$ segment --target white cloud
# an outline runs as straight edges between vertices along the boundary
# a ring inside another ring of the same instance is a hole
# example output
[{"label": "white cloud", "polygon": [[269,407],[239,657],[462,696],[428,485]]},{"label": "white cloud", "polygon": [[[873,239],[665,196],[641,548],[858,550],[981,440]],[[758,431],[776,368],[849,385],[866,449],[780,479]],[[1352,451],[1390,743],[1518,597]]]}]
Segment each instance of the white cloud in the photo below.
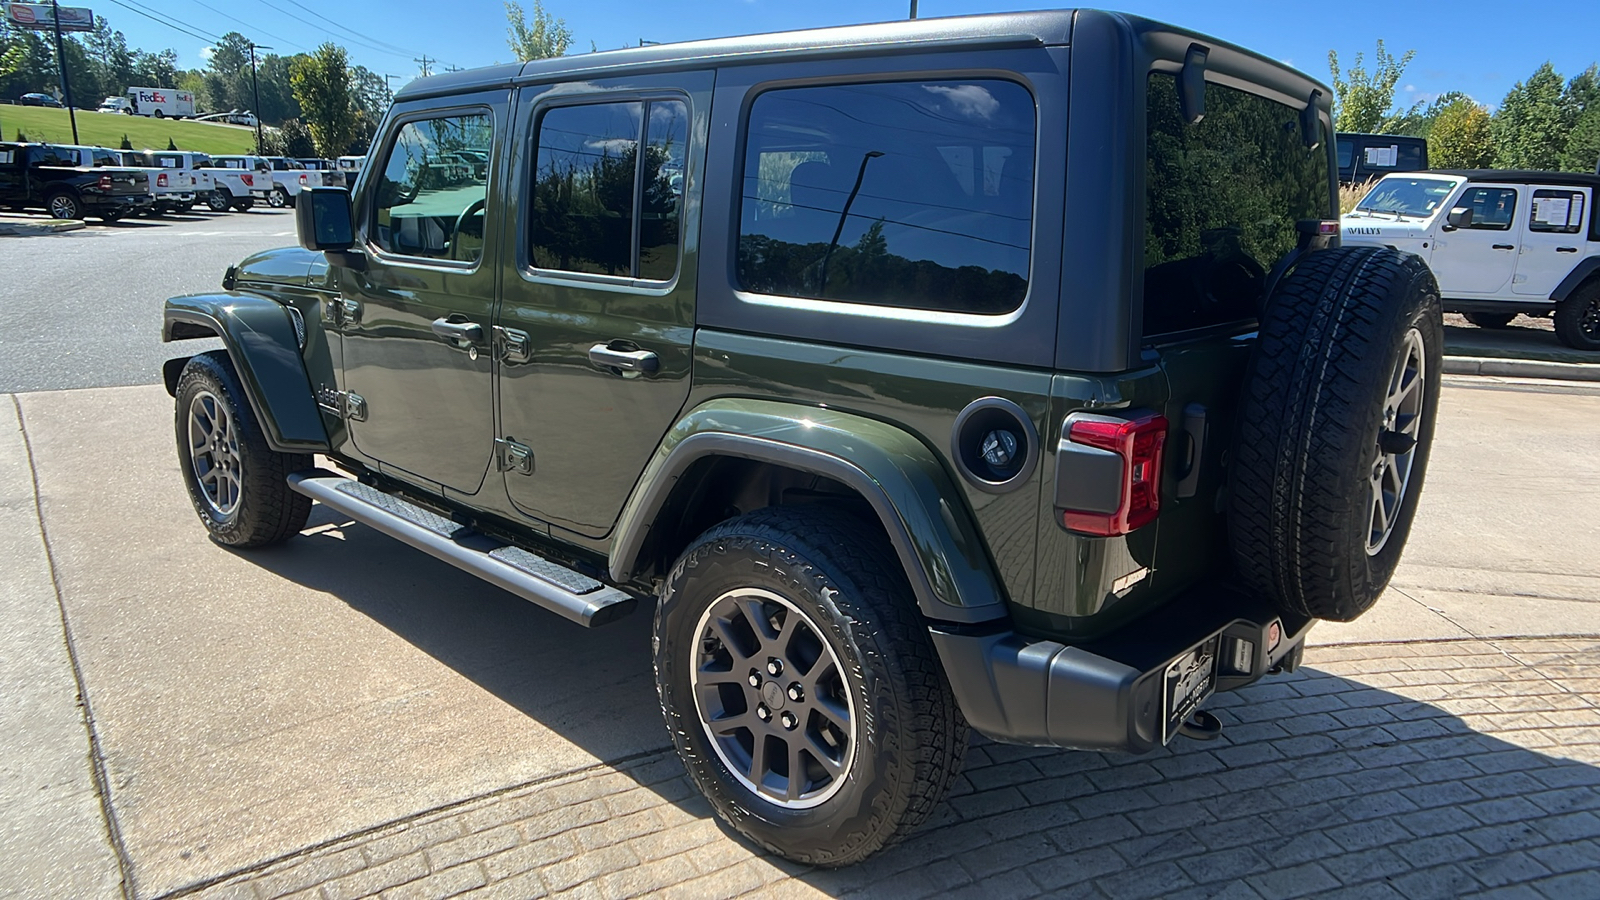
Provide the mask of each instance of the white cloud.
[{"label": "white cloud", "polygon": [[203,60],[209,61],[215,51],[214,46],[207,45],[199,49],[198,54]]},{"label": "white cloud", "polygon": [[1000,104],[987,89],[979,85],[966,84],[953,86],[941,85],[923,85],[925,91],[945,97],[954,108],[955,113],[969,118],[988,119],[998,110]]}]

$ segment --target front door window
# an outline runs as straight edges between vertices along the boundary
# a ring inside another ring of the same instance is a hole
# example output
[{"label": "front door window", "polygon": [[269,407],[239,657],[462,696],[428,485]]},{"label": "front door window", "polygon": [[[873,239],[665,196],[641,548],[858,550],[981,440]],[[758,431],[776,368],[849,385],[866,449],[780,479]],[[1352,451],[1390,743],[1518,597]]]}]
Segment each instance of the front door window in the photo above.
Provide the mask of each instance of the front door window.
[{"label": "front door window", "polygon": [[478,260],[483,248],[483,213],[487,191],[487,166],[473,163],[476,153],[487,159],[493,130],[488,114],[471,114],[422,120],[404,125],[396,138],[377,186],[372,239],[378,247],[398,255],[470,262]]}]

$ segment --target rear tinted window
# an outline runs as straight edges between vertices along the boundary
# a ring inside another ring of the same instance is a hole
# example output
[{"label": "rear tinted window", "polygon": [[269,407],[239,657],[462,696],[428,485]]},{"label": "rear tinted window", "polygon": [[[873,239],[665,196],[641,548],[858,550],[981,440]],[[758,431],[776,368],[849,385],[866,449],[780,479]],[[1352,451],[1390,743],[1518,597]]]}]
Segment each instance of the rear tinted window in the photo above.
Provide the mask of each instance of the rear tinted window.
[{"label": "rear tinted window", "polygon": [[782,296],[967,313],[998,314],[1017,309],[1026,294],[1030,253],[1035,133],[1034,99],[1025,88],[1010,81],[974,80],[858,84],[773,90],[759,96],[751,108],[743,173],[737,276],[743,290]]},{"label": "rear tinted window", "polygon": [[1255,318],[1261,302],[1266,272],[1297,243],[1296,221],[1333,218],[1331,186],[1326,147],[1307,148],[1302,137],[1299,110],[1251,93],[1215,84],[1205,85],[1205,116],[1198,124],[1186,124],[1181,117],[1175,76],[1157,73],[1148,81],[1144,312],[1147,336]]}]

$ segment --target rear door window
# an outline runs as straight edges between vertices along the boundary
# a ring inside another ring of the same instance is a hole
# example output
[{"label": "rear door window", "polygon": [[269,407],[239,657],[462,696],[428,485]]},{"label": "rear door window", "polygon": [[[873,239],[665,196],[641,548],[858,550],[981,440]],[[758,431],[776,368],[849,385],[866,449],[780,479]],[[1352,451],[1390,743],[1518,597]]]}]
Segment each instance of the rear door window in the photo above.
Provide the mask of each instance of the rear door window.
[{"label": "rear door window", "polygon": [[1300,110],[1246,91],[1211,83],[1205,86],[1205,117],[1193,125],[1182,119],[1174,74],[1154,73],[1148,78],[1146,184],[1144,334],[1151,336],[1254,319],[1263,300],[1266,273],[1297,244],[1296,222],[1304,219],[1333,219],[1331,182],[1325,146],[1307,147],[1300,128]]},{"label": "rear door window", "polygon": [[1583,228],[1586,196],[1584,191],[1565,189],[1537,189],[1533,192],[1531,213],[1527,230],[1534,232],[1564,234],[1578,234]]},{"label": "rear door window", "polygon": [[736,268],[738,285],[746,291],[780,296],[964,313],[1003,314],[1019,308],[1027,292],[1030,262],[1035,142],[1035,103],[1027,89],[1009,80],[974,79],[838,85],[771,90],[758,96],[749,111]]}]

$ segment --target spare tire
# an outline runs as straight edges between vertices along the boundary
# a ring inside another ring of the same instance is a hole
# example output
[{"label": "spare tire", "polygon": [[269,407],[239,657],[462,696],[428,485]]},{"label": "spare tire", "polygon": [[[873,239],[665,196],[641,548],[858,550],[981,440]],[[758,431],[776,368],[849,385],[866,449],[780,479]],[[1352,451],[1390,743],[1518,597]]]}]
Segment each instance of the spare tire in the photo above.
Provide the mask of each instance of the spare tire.
[{"label": "spare tire", "polygon": [[1251,356],[1230,455],[1228,499],[1229,530],[1236,567],[1245,583],[1289,613],[1349,622],[1367,610],[1385,588],[1399,560],[1418,502],[1434,430],[1442,352],[1442,319],[1436,279],[1420,257],[1383,247],[1329,249],[1306,256],[1281,280],[1268,303]]}]

